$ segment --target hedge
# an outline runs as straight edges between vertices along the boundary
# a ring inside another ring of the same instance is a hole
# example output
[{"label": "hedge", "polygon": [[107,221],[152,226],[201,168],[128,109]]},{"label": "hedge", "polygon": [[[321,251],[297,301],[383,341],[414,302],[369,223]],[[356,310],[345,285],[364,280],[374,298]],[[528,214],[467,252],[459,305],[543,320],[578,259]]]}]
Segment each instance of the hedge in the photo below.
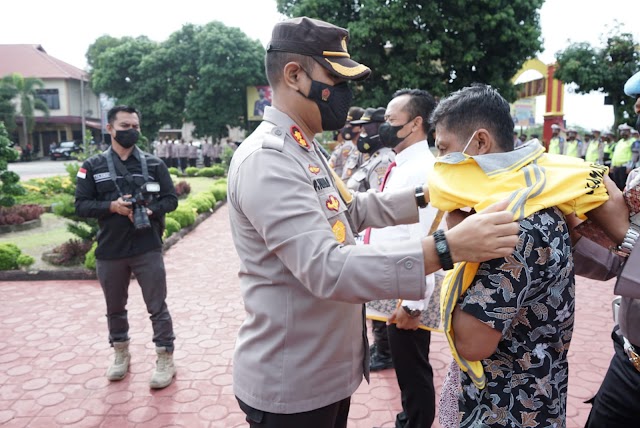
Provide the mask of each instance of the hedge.
[{"label": "hedge", "polygon": [[20,249],[14,243],[0,243],[0,270],[11,270],[18,269],[21,267],[27,267],[34,263],[35,260],[30,256],[22,253]]}]

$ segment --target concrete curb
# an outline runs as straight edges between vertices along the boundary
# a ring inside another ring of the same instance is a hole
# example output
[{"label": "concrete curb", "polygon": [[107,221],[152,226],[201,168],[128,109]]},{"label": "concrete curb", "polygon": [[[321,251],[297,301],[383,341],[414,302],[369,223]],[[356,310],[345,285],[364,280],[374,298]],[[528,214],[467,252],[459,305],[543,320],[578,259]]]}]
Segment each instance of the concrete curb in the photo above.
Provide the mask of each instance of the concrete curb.
[{"label": "concrete curb", "polygon": [[[59,280],[93,280],[97,279],[95,271],[83,268],[71,268],[69,269],[47,270],[20,270],[0,271],[0,281],[36,281]],[[211,211],[199,215],[193,224],[180,230],[165,240],[163,244],[163,253],[165,252],[209,217],[221,206],[226,203],[226,199],[217,202]]]}]

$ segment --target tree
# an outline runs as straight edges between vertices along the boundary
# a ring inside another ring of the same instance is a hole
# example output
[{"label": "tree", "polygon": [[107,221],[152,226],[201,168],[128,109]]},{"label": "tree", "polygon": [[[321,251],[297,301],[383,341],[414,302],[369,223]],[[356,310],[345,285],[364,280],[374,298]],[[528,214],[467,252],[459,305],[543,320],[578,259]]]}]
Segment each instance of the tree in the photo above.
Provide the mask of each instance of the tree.
[{"label": "tree", "polygon": [[9,133],[12,133],[16,127],[15,115],[16,111],[13,100],[17,94],[14,88],[7,85],[2,81],[0,81],[0,122],[4,123]]},{"label": "tree", "polygon": [[556,54],[558,68],[555,73],[555,77],[566,83],[575,83],[575,93],[586,94],[592,91],[608,93],[608,98],[614,109],[615,122],[614,127],[619,124],[628,122],[630,117],[636,118],[633,107],[635,100],[625,95],[623,89],[625,81],[640,68],[640,54],[632,34],[621,32],[621,27],[615,27],[607,37],[604,47],[599,49],[594,47],[587,43],[574,43],[564,50]]},{"label": "tree", "polygon": [[7,207],[15,205],[15,200],[14,196],[23,195],[25,192],[24,188],[19,184],[19,176],[14,172],[8,170],[8,162],[17,160],[18,156],[18,152],[11,147],[11,142],[6,131],[4,123],[0,121],[0,206],[5,206]]},{"label": "tree", "polygon": [[25,145],[30,143],[30,135],[35,125],[35,110],[40,110],[48,117],[49,111],[47,104],[42,99],[38,97],[37,90],[44,87],[44,83],[41,79],[29,77],[24,77],[18,73],[14,73],[4,77],[2,86],[5,86],[7,91],[14,94],[18,99],[18,112],[22,117],[22,128]]},{"label": "tree", "polygon": [[103,36],[90,46],[87,56],[93,65],[92,74],[92,83],[94,90],[115,98],[121,103],[138,107],[142,112],[141,124],[143,134],[154,137],[164,124],[177,129],[190,120],[196,126],[195,135],[223,136],[226,132],[226,126],[244,125],[246,86],[266,84],[263,68],[264,49],[258,40],[251,40],[237,28],[229,28],[219,22],[214,22],[201,26],[186,24],[162,43],[151,42],[145,36],[134,39],[116,39]]},{"label": "tree", "polygon": [[[439,97],[475,82],[487,83],[498,89],[504,97],[512,101],[516,95],[511,79],[525,61],[542,49],[538,10],[544,0],[481,0],[472,2],[461,0],[352,0],[346,5],[340,0],[278,0],[278,11],[290,16],[306,16],[318,18],[349,29],[351,38],[349,49],[357,60],[369,66],[373,72],[370,78],[356,86],[356,103],[365,106],[385,106],[394,91],[403,87],[424,88]],[[384,48],[388,40],[393,47],[387,55]]]}]

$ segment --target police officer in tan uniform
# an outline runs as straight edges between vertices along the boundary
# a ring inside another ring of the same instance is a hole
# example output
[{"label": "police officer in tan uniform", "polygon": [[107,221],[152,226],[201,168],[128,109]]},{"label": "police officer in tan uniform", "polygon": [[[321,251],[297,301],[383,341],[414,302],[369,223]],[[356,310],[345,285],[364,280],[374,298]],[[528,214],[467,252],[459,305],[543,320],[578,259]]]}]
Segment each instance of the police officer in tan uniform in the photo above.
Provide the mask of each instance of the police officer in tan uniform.
[{"label": "police officer in tan uniform", "polygon": [[324,130],[339,130],[344,124],[352,96],[347,80],[365,79],[371,70],[351,59],[347,47],[349,31],[322,21],[301,17],[276,23],[266,52],[265,69],[273,94],[273,107],[266,107],[261,125],[239,146],[232,159],[228,177],[229,209],[233,240],[241,262],[239,276],[246,317],[238,333],[233,364],[234,392],[251,428],[296,427],[346,428],[351,397],[368,373],[368,354],[363,303],[369,300],[390,298],[421,299],[425,292],[424,276],[439,269],[442,265],[463,260],[479,261],[512,254],[517,240],[518,225],[512,222],[512,215],[505,211],[476,214],[445,233],[445,238],[436,242],[433,237],[420,237],[392,244],[354,245],[356,232],[371,227],[418,222],[418,207],[428,203],[428,190],[421,186],[390,192],[370,192],[351,194],[330,169],[313,137]]},{"label": "police officer in tan uniform", "polygon": [[364,109],[357,106],[352,106],[349,110],[345,126],[340,131],[341,143],[333,150],[330,156],[329,163],[330,167],[335,171],[338,177],[342,177],[345,170],[345,166],[353,153],[357,151],[356,143],[359,136],[360,129],[359,125],[353,126],[350,121],[359,120],[364,113]]},{"label": "police officer in tan uniform", "polygon": [[351,190],[361,192],[366,191],[370,189],[379,190],[388,167],[393,162],[395,155],[391,148],[383,146],[378,133],[378,128],[385,120],[384,118],[386,109],[382,107],[378,108],[367,108],[361,119],[351,123],[362,126],[357,144],[357,148],[359,153],[369,156],[369,159],[360,166],[351,176],[347,182],[347,187]]}]

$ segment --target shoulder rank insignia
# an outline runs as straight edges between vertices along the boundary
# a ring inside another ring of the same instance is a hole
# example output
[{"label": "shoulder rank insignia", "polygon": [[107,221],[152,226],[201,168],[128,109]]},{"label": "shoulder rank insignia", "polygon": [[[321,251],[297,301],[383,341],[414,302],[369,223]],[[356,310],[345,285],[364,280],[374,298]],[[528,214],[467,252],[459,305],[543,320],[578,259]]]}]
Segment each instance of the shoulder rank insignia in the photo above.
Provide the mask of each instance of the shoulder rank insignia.
[{"label": "shoulder rank insignia", "polygon": [[326,202],[327,209],[338,212],[340,204],[339,201],[334,195],[330,195]]},{"label": "shoulder rank insignia", "polygon": [[320,168],[320,167],[313,165],[309,164],[308,168],[311,173],[315,175],[316,175],[321,171]]},{"label": "shoulder rank insignia", "polygon": [[307,151],[311,150],[311,146],[306,140],[302,132],[298,127],[294,125],[294,126],[291,127],[290,131],[292,136],[299,146],[307,150]]}]

